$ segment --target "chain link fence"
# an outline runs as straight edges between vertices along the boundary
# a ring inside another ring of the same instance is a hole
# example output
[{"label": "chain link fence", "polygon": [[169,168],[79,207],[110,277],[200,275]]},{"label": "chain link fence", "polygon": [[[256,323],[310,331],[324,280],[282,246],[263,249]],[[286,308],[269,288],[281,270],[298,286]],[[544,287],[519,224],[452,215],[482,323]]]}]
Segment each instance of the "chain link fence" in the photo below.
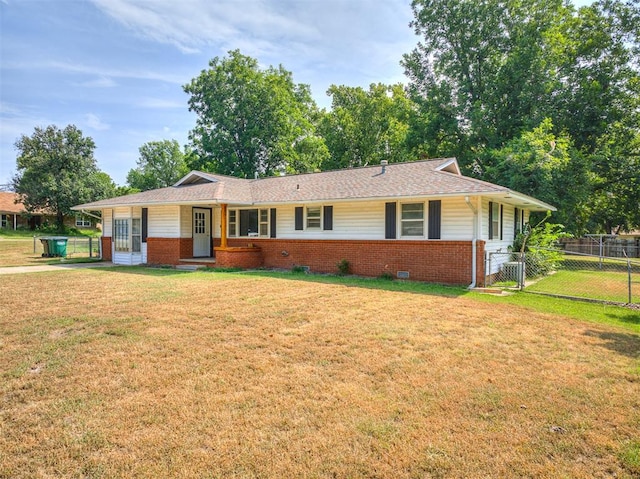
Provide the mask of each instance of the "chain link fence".
[{"label": "chain link fence", "polygon": [[[100,238],[86,237],[64,237],[66,240],[66,258],[101,258],[101,243]],[[36,255],[43,255],[45,251],[42,240],[49,237],[45,236],[43,237],[35,236],[33,238],[33,253]]]},{"label": "chain link fence", "polygon": [[519,289],[528,292],[614,303],[629,304],[640,304],[640,260],[632,258],[615,258],[583,254],[551,249],[536,249],[525,253],[503,252],[487,253],[485,286]]}]

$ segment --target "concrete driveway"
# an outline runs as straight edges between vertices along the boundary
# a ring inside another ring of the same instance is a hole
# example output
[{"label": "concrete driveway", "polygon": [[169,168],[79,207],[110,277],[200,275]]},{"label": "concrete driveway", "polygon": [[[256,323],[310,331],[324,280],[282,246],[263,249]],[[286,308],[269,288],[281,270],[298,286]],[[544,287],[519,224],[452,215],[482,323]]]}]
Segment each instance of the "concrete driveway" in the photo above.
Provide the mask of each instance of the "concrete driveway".
[{"label": "concrete driveway", "polygon": [[0,267],[0,275],[16,274],[40,272],[55,271],[61,271],[79,269],[94,268],[114,266],[112,262],[96,262],[94,263],[77,263],[53,265],[18,266],[6,267]]}]

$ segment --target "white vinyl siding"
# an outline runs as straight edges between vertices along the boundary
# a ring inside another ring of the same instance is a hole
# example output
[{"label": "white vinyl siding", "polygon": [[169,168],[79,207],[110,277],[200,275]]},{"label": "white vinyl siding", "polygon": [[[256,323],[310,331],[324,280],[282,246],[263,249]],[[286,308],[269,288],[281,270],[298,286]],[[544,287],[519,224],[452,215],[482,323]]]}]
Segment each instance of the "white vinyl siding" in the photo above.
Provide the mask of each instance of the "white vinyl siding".
[{"label": "white vinyl siding", "polygon": [[441,224],[441,240],[469,240],[473,238],[474,213],[462,198],[455,198],[451,199],[442,199]]},{"label": "white vinyl siding", "polygon": [[148,208],[148,237],[153,238],[179,238],[181,233],[180,206],[157,206]]},{"label": "white vinyl siding", "polygon": [[112,237],[112,231],[113,209],[104,209],[102,212],[102,236],[107,237]]},{"label": "white vinyl siding", "polygon": [[304,206],[306,205],[277,206],[277,237],[283,239],[384,239],[384,202],[354,202],[350,203],[326,203],[333,206],[333,230],[322,230],[322,222],[319,228],[300,230],[295,231],[295,206]]},{"label": "white vinyl siding", "polygon": [[192,231],[193,212],[193,208],[190,206],[180,206],[180,238],[188,238],[192,237],[193,229]]},{"label": "white vinyl siding", "polygon": [[[513,214],[514,210],[513,205],[506,204],[502,204],[502,210],[503,214],[502,223],[502,241],[499,234],[489,241],[489,199],[483,199],[482,204],[482,225],[481,229],[482,235],[481,239],[487,241],[485,249],[488,252],[494,252],[498,251],[507,252],[508,248],[513,245]],[[498,216],[501,203],[493,202],[498,205]],[[524,214],[528,217],[528,211]]]}]

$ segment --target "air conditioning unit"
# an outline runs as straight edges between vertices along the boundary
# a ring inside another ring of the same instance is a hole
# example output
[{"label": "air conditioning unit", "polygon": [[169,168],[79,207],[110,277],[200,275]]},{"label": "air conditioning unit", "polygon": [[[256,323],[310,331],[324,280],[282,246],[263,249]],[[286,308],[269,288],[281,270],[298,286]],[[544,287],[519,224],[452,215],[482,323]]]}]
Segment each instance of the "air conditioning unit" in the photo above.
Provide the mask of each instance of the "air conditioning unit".
[{"label": "air conditioning unit", "polygon": [[525,278],[525,269],[524,271],[525,262],[514,261],[512,262],[508,262],[503,265],[503,276],[505,281],[516,281],[519,285],[521,281],[524,282]]}]

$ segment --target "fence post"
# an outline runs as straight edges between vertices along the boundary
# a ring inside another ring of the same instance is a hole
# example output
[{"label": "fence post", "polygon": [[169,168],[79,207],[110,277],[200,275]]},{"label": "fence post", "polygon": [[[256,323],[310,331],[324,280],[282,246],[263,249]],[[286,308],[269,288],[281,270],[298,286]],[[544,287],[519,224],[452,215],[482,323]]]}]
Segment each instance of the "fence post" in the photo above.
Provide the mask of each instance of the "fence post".
[{"label": "fence post", "polygon": [[519,288],[521,291],[524,289],[525,281],[525,273],[526,265],[525,258],[526,260],[526,255],[523,251],[520,254],[520,261]]},{"label": "fence post", "polygon": [[632,271],[630,259],[631,258],[627,257],[628,277],[628,304],[632,304],[632,282],[631,273]]},{"label": "fence post", "polygon": [[92,258],[92,237],[89,237],[89,258]]},{"label": "fence post", "polygon": [[33,238],[33,253],[36,254],[36,235],[34,235]]},{"label": "fence post", "polygon": [[[488,254],[488,276],[490,284],[487,286],[491,286],[493,283],[491,273],[492,275],[492,268],[491,270],[492,263],[491,258],[492,260],[492,254],[490,251]],[[485,274],[485,288],[487,285],[487,274]]]}]

